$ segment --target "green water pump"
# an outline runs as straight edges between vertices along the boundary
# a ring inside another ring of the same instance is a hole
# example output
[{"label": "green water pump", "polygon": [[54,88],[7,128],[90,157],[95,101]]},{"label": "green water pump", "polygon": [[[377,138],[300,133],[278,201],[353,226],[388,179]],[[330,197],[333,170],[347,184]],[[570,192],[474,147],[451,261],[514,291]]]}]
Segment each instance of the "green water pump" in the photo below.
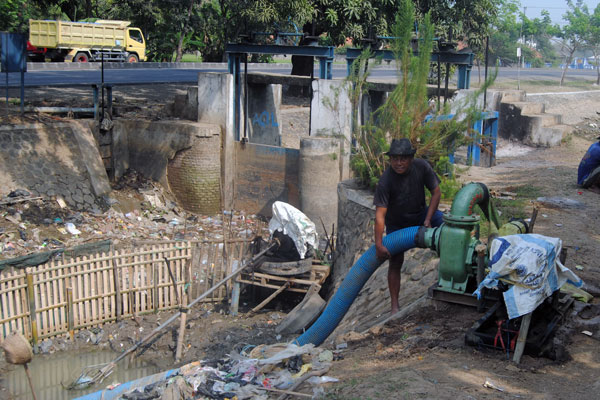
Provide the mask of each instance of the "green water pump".
[{"label": "green water pump", "polygon": [[439,227],[420,230],[417,240],[419,247],[431,248],[437,252],[440,258],[436,291],[461,295],[472,293],[483,276],[483,271],[488,263],[488,248],[479,240],[480,228],[480,216],[475,213],[475,205],[479,208],[490,224],[488,243],[496,236],[527,232],[527,226],[524,221],[513,221],[500,227],[498,214],[490,199],[489,189],[482,183],[470,183],[463,187],[457,194],[452,204],[450,212],[445,213],[443,217],[444,223]]}]

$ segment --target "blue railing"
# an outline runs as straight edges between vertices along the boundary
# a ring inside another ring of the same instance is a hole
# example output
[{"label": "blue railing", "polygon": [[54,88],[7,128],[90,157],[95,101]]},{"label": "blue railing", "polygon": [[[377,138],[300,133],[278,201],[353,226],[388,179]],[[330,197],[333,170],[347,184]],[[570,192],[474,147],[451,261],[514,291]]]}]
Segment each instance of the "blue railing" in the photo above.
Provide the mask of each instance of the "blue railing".
[{"label": "blue railing", "polygon": [[[467,152],[467,159],[468,165],[477,166],[481,166],[481,149],[485,138],[486,143],[492,142],[491,158],[493,163],[496,157],[496,151],[498,131],[498,119],[499,113],[496,111],[482,112],[482,118],[474,123],[472,127],[475,132],[472,142],[468,145]],[[453,118],[455,114],[447,114],[435,117],[437,121],[449,120]],[[448,154],[449,160],[453,165],[455,162],[454,153],[453,151]],[[425,117],[425,122],[430,121],[434,116],[429,116]]]}]

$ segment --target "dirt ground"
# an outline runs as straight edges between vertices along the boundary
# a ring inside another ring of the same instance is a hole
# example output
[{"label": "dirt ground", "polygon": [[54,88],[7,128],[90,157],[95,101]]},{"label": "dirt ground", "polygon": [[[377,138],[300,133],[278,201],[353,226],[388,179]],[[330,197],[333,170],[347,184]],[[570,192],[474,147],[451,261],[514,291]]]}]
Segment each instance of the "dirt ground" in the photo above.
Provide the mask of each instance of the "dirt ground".
[{"label": "dirt ground", "polygon": [[[345,341],[349,347],[336,350],[337,357],[327,375],[339,379],[338,383],[328,384],[325,388],[325,399],[386,399],[391,398],[414,399],[597,399],[600,388],[600,354],[597,341],[600,336],[600,324],[595,313],[589,321],[574,317],[557,335],[567,354],[559,361],[525,355],[518,366],[509,360],[505,352],[487,349],[478,349],[465,345],[465,333],[481,315],[475,309],[446,303],[428,301],[419,311],[398,319],[393,319],[381,329]],[[497,165],[491,168],[471,167],[460,172],[459,179],[465,182],[482,182],[498,192],[514,192],[523,187],[531,188],[542,199],[535,202],[540,208],[534,229],[536,233],[561,238],[567,251],[566,265],[580,276],[592,289],[600,287],[600,195],[578,188],[576,184],[577,167],[583,154],[600,132],[598,119],[582,119],[572,135],[564,139],[561,146],[552,148],[529,148],[516,143],[499,141]],[[235,317],[228,314],[223,305],[216,308],[199,307],[189,316],[189,335],[182,363],[203,359],[218,359],[245,346],[289,341],[294,336],[280,337],[275,332],[276,326],[299,298],[289,303],[274,302],[257,314],[247,313],[255,299],[246,296],[241,314]],[[95,346],[118,349],[133,344],[143,332],[147,332],[169,316],[159,314],[126,321],[79,333],[74,343],[63,339],[54,339],[52,352],[89,347],[90,334],[103,333]],[[128,115],[145,114],[145,107],[159,109],[167,96],[159,94],[157,88],[136,88],[135,99],[128,99],[126,87],[123,95],[116,91],[114,96],[130,106]],[[163,368],[173,368],[174,327],[158,338],[141,356]],[[35,95],[39,99],[53,104],[61,99],[60,90],[46,90]],[[163,89],[182,94],[186,88],[166,84]],[[10,393],[0,387],[0,399],[11,399]],[[587,116],[591,107],[600,107],[594,104],[585,104]],[[580,333],[584,330],[592,331],[592,338]],[[533,202],[526,207],[529,213],[533,208]],[[309,387],[298,390],[312,393]],[[140,93],[146,93],[149,97],[141,99]]]}]

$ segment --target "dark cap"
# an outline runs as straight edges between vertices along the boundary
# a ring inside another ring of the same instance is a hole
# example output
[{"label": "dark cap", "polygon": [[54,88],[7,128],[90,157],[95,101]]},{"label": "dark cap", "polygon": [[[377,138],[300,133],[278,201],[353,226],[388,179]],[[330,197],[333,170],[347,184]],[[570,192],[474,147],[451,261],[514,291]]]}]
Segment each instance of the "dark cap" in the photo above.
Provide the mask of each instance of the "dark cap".
[{"label": "dark cap", "polygon": [[385,153],[386,155],[391,156],[412,156],[416,153],[416,149],[412,147],[410,140],[406,138],[399,139],[393,139],[388,152]]}]

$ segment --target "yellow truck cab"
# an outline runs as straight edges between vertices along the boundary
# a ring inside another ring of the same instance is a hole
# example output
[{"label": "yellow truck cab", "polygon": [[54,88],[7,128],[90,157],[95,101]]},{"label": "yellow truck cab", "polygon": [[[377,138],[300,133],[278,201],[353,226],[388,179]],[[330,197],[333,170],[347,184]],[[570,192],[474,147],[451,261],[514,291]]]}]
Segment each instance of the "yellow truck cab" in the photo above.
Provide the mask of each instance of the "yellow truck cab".
[{"label": "yellow truck cab", "polygon": [[139,28],[129,27],[130,21],[98,20],[92,23],[88,22],[76,22],[41,20],[29,20],[29,54],[32,59],[37,55],[38,60],[41,53],[43,59],[49,58],[53,61],[81,62],[96,61],[124,61],[129,62],[146,61],[146,46],[143,33]]}]

